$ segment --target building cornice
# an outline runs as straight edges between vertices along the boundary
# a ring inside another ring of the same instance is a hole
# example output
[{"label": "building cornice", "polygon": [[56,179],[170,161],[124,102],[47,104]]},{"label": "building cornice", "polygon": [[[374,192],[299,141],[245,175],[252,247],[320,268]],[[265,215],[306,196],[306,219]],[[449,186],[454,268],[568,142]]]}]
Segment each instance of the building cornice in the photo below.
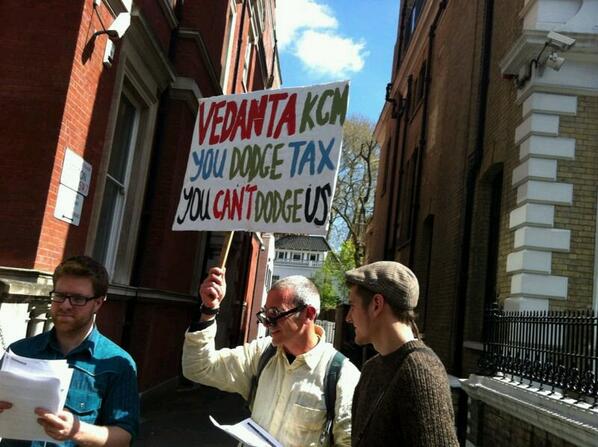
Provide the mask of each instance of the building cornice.
[{"label": "building cornice", "polygon": [[199,98],[203,97],[200,89],[195,80],[191,78],[177,76],[173,83],[170,90],[170,97],[176,100],[184,101],[194,115],[197,111]]}]

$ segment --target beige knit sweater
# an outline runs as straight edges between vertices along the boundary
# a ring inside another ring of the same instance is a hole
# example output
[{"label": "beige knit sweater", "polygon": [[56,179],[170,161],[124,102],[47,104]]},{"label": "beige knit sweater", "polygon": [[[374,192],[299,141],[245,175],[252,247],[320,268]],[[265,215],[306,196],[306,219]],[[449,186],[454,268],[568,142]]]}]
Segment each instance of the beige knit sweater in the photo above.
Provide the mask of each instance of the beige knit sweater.
[{"label": "beige knit sweater", "polygon": [[414,340],[403,345],[397,351],[385,356],[377,355],[364,364],[360,380],[354,394],[352,410],[352,445],[361,447],[390,446],[458,446],[454,425],[454,418],[448,379],[443,365],[436,355],[421,340]]}]

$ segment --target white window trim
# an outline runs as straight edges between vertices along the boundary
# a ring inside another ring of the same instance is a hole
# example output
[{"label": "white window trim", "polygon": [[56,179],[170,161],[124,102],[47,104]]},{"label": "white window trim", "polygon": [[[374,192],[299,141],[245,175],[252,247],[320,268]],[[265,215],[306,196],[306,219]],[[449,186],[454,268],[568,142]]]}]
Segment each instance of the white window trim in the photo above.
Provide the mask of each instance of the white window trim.
[{"label": "white window trim", "polygon": [[[112,224],[107,246],[105,266],[111,278],[114,276],[118,249],[122,231],[122,222],[128,200],[131,178],[133,162],[136,153],[140,118],[141,113],[139,104],[124,90],[121,95],[126,97],[129,102],[135,107],[135,113],[129,145],[127,149],[127,158],[125,170],[125,177],[122,184],[107,172],[105,173],[105,182],[108,177],[121,188],[124,192],[118,200],[118,204],[113,211],[113,215]],[[118,109],[115,114],[118,116]]]},{"label": "white window trim", "polygon": [[109,162],[115,131],[118,108],[123,93],[138,108],[135,145],[130,154],[128,162],[130,165],[126,196],[123,202],[120,226],[120,237],[110,252],[115,257],[110,271],[112,283],[129,284],[132,271],[149,165],[155,123],[159,102],[157,94],[159,90],[156,74],[148,70],[147,55],[143,57],[132,45],[130,40],[125,39],[122,43],[121,52],[112,100],[111,114],[109,118],[102,159],[98,171],[98,179],[94,196],[92,215],[86,243],[86,253],[93,253],[97,233]]}]

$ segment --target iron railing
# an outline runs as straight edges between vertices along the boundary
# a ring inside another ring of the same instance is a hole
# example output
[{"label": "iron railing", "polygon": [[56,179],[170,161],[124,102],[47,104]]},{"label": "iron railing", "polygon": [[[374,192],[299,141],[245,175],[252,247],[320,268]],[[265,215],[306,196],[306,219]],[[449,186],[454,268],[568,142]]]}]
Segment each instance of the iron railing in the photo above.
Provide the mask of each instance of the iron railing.
[{"label": "iron railing", "polygon": [[481,373],[485,375],[494,375],[501,373],[523,384],[527,379],[530,387],[535,383],[541,391],[550,388],[550,394],[558,390],[562,395],[589,402],[594,408],[598,403],[598,368],[597,345],[598,317],[593,310],[575,311],[539,311],[505,312],[495,307],[486,311],[484,350],[480,362]]}]

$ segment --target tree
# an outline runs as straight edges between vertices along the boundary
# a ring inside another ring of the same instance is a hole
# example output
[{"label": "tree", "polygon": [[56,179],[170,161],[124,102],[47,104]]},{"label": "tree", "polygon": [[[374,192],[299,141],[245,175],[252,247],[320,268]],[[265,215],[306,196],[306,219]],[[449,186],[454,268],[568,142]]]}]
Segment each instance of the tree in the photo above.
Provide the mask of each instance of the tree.
[{"label": "tree", "polygon": [[375,125],[364,117],[351,117],[344,122],[342,152],[338,174],[335,194],[332,205],[328,239],[333,247],[339,247],[345,240],[350,240],[354,248],[354,265],[360,265],[364,262],[365,250],[365,233],[373,213],[375,192],[380,150],[373,134]]},{"label": "tree", "polygon": [[321,299],[321,307],[324,309],[336,308],[342,297],[346,297],[348,293],[345,281],[344,272],[355,267],[355,248],[351,239],[342,243],[339,254],[331,253],[327,256],[321,269],[316,272],[313,281],[320,293]]}]

